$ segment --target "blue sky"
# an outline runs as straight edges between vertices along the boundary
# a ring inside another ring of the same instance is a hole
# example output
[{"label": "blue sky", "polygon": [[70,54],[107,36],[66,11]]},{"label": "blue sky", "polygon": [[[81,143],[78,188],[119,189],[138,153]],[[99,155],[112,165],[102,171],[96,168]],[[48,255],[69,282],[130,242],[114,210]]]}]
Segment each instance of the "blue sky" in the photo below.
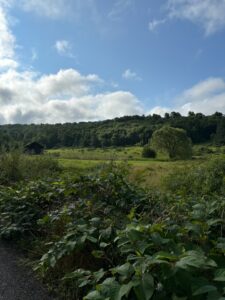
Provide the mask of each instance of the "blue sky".
[{"label": "blue sky", "polygon": [[0,0],[0,123],[49,123],[99,120],[125,115],[158,113],[163,115],[167,111],[178,111],[185,115],[190,111],[201,112],[209,114],[219,111],[225,113],[225,0],[25,0]]}]

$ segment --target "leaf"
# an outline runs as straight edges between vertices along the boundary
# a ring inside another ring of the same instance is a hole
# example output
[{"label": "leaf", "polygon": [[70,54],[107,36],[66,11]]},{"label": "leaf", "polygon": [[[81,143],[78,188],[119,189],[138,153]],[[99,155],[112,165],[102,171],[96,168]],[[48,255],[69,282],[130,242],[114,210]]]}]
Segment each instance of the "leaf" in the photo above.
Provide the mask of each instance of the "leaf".
[{"label": "leaf", "polygon": [[104,277],[105,273],[103,269],[100,269],[100,270],[93,273],[93,276],[96,282],[98,282]]},{"label": "leaf", "polygon": [[120,300],[126,295],[127,297],[130,291],[134,285],[135,284],[131,281],[127,284],[125,284],[121,286],[118,294],[117,298],[114,299],[116,300]]},{"label": "leaf", "polygon": [[189,251],[184,254],[184,256],[176,263],[176,267],[184,269],[189,269],[190,267],[199,268],[203,268],[216,267],[217,265],[213,260],[209,259],[206,258],[202,252],[194,251]]},{"label": "leaf", "polygon": [[138,300],[150,300],[154,293],[154,281],[153,277],[149,274],[144,274],[140,283],[137,287],[134,288],[135,293]]},{"label": "leaf", "polygon": [[110,245],[109,243],[101,242],[100,245],[101,248],[105,248]]},{"label": "leaf", "polygon": [[217,291],[217,288],[215,286],[209,285],[205,285],[207,286],[203,286],[196,290],[193,294],[193,296],[195,296],[211,292]]},{"label": "leaf", "polygon": [[132,230],[129,230],[128,235],[129,239],[133,242],[141,240],[143,235],[142,234],[140,231],[134,229],[130,229]]},{"label": "leaf", "polygon": [[51,267],[54,268],[56,264],[56,260],[55,256],[53,256],[51,257],[49,262]]},{"label": "leaf", "polygon": [[112,272],[112,274],[116,274],[117,273],[123,276],[129,277],[134,273],[134,269],[132,265],[130,263],[126,263],[118,267],[116,267],[111,270]]},{"label": "leaf", "polygon": [[144,292],[145,298],[147,300],[151,299],[152,296],[154,292],[154,281],[153,277],[149,274],[145,274],[143,275],[142,284]]},{"label": "leaf", "polygon": [[172,262],[177,260],[177,256],[173,254],[171,254],[167,252],[159,252],[154,255],[155,259],[163,260],[172,261]]},{"label": "leaf", "polygon": [[[107,295],[109,298],[109,299],[113,300],[117,299],[119,293],[120,287],[119,283],[112,277],[113,278],[108,278],[103,281],[102,284],[97,285],[96,288],[99,291],[105,296]],[[103,299],[105,300],[105,298]]]},{"label": "leaf", "polygon": [[214,281],[225,281],[225,269],[220,269],[216,271],[215,274]]},{"label": "leaf", "polygon": [[84,297],[84,300],[105,300],[98,291],[93,291],[88,294],[88,295]]},{"label": "leaf", "polygon": [[97,243],[97,239],[91,236],[87,236],[87,240],[91,241],[93,243]]},{"label": "leaf", "polygon": [[85,279],[87,280],[82,280],[82,281],[79,285],[80,288],[85,286],[89,284],[91,284],[91,280],[89,279]]},{"label": "leaf", "polygon": [[92,255],[96,258],[103,258],[105,254],[104,251],[98,250],[94,250],[93,252],[92,250]]}]

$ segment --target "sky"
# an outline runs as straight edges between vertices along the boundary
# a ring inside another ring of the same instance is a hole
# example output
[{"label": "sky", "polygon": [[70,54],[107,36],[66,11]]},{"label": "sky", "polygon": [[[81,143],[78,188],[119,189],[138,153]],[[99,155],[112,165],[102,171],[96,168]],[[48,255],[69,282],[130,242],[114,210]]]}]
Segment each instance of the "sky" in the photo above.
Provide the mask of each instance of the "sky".
[{"label": "sky", "polygon": [[166,112],[177,111],[186,116],[189,111],[201,112],[207,115],[219,111],[225,114],[225,0],[0,0],[0,124],[19,123],[59,123],[102,120],[127,115],[147,115],[155,113],[162,115]]}]

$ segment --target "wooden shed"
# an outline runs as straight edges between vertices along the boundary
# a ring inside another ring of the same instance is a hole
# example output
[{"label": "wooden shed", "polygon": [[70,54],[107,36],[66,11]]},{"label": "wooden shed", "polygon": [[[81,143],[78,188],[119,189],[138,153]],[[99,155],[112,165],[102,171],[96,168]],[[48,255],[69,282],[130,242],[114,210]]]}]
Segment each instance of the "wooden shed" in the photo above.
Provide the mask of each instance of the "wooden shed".
[{"label": "wooden shed", "polygon": [[28,144],[24,147],[24,152],[28,154],[38,155],[43,154],[44,148],[44,146],[37,142],[33,142]]}]

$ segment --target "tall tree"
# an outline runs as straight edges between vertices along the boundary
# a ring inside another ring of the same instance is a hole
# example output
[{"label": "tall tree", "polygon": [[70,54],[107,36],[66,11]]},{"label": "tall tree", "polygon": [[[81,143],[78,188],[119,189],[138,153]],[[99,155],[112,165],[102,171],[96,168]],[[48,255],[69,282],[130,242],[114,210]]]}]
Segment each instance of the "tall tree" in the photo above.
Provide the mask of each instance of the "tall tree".
[{"label": "tall tree", "polygon": [[169,156],[172,159],[176,158],[177,159],[186,159],[190,158],[192,154],[192,150],[191,141],[188,137],[185,130],[177,128],[169,127],[170,126],[165,126],[160,129],[155,131],[152,136],[151,143],[152,147],[159,151],[166,152]]}]

